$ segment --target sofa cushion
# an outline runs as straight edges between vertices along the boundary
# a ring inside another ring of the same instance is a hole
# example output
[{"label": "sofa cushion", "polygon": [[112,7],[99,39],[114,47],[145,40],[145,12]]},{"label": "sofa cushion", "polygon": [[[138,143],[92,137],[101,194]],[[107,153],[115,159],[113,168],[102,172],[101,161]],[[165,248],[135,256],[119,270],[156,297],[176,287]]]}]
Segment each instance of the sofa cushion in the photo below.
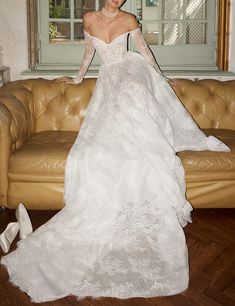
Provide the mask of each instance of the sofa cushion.
[{"label": "sofa cushion", "polygon": [[180,157],[186,172],[204,172],[206,176],[207,172],[220,172],[222,176],[224,172],[229,173],[235,172],[235,130],[215,129],[202,129],[206,135],[212,135],[223,141],[226,145],[230,147],[231,152],[224,152],[202,151],[183,151],[178,153],[179,158]]},{"label": "sofa cushion", "polygon": [[[78,132],[70,131],[42,131],[33,135],[27,143],[23,145],[20,149],[15,151],[10,157],[9,166],[9,179],[12,181],[36,181],[43,182],[49,179],[55,182],[63,182],[64,178],[65,163],[70,149],[76,138]],[[197,173],[201,176],[207,178],[208,174],[213,172],[213,175],[226,176],[230,173],[235,173],[235,131],[231,130],[213,129],[204,129],[205,134],[210,135],[214,135],[220,139],[232,149],[232,151],[228,153],[223,152],[201,151],[183,151],[178,153],[178,155],[181,159],[186,173]]]},{"label": "sofa cushion", "polygon": [[15,151],[10,157],[9,166],[9,179],[13,181],[20,181],[24,180],[29,181],[47,181],[51,180],[56,182],[63,181],[66,160],[71,147],[75,141],[78,132],[70,131],[42,131],[33,135],[20,149]]}]

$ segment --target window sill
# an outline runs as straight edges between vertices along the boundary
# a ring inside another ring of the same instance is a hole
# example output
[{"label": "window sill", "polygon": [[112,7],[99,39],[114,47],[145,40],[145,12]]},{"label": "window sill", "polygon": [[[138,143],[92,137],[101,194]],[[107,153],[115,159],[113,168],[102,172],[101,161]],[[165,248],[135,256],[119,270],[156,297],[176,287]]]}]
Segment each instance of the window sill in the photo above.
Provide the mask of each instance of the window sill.
[{"label": "window sill", "polygon": [[[209,71],[203,70],[205,71],[191,70],[184,71],[180,70],[181,71],[173,70],[163,71],[166,75],[167,77],[172,78],[185,78],[194,80],[205,79],[207,78],[212,79],[222,80],[224,81],[228,80],[235,79],[235,73],[227,71],[215,71],[207,70]],[[40,70],[34,71],[30,70],[26,70],[21,73],[23,79],[32,78],[44,78],[53,79],[64,75],[67,76],[75,77],[77,75],[77,71],[71,70]],[[97,77],[98,75],[98,70],[89,70],[86,74],[85,78]]]},{"label": "window sill", "polygon": [[[39,78],[39,77],[52,79],[57,77],[64,76],[69,76],[74,77],[77,75],[77,71],[71,70],[50,70],[44,69],[46,70],[26,70],[22,72],[21,73],[21,74],[24,79],[27,78]],[[90,70],[86,73],[86,77],[97,77],[98,73],[98,70]]]}]

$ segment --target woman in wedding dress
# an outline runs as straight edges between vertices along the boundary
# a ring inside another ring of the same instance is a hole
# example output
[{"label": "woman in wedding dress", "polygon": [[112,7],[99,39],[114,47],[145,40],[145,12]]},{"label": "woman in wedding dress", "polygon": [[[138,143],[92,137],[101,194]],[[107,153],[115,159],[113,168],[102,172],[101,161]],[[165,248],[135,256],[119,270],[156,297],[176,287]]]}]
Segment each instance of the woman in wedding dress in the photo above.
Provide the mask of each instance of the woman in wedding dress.
[{"label": "woman in wedding dress", "polygon": [[[162,73],[144,40],[135,17],[131,14],[121,11],[122,0],[106,0],[103,10],[84,14],[84,34],[87,46],[77,78],[62,77],[56,81],[77,84],[81,83],[96,49],[102,60],[96,85],[80,130],[67,158],[65,172],[64,201],[65,207],[52,218],[25,238],[17,241],[17,249],[1,258],[1,262],[8,270],[10,282],[28,294],[32,302],[42,302],[55,300],[72,294],[79,300],[86,298],[114,297],[119,298],[167,296],[177,294],[187,289],[189,282],[188,250],[183,229],[191,219],[192,206],[185,197],[184,170],[176,152],[183,150],[198,150],[229,151],[228,147],[213,136],[206,137],[180,102],[171,87],[180,86],[177,81],[169,80]],[[133,39],[138,52],[127,51],[128,34]]]}]

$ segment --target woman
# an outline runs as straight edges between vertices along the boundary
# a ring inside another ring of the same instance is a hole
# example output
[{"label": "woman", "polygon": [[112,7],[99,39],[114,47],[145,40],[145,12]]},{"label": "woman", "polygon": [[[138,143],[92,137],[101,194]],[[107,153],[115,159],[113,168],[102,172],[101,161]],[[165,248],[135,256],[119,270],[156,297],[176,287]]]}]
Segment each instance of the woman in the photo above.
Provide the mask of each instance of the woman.
[{"label": "woman", "polygon": [[[200,150],[229,151],[228,147],[212,136],[207,137],[202,133],[178,99],[171,87],[180,86],[179,82],[166,79],[154,59],[143,38],[135,17],[120,10],[123,0],[106,0],[102,11],[84,14],[84,31],[87,47],[78,75],[75,79],[66,77],[58,78],[57,82],[80,84],[96,50],[103,61],[100,69],[95,89],[77,138],[68,155],[65,172],[64,208],[51,219],[18,243],[16,250],[1,258],[1,262],[8,270],[11,282],[29,295],[32,302],[41,302],[55,300],[71,294],[76,296],[78,300],[88,296],[95,298],[107,296],[120,298],[164,296],[180,293],[188,288],[188,253],[183,229],[191,219],[192,207],[185,197],[184,171],[181,162],[175,153],[181,150]],[[127,38],[129,34],[134,41],[137,49],[140,53],[127,51]]]},{"label": "woman", "polygon": [[[101,37],[101,40],[109,44],[112,40],[118,37],[123,34],[127,34],[132,31],[139,29],[139,25],[137,22],[136,17],[132,14],[122,11],[119,9],[125,1],[109,0],[111,1],[105,1],[105,5],[101,11],[95,11],[86,13],[83,17],[83,25],[85,32],[85,37],[88,38],[89,36],[89,32],[94,34],[92,35],[97,38]],[[77,84],[81,82],[90,63],[95,50],[91,41],[89,45],[89,41],[87,38],[87,48],[84,60],[78,74],[76,78],[63,77],[56,79],[60,82],[65,82],[69,84]],[[144,50],[139,50],[147,55],[149,62],[163,75],[160,69],[147,46],[142,37],[138,37],[143,41],[138,42],[143,44],[142,48],[147,48]],[[180,86],[180,83],[176,80],[170,80],[164,76],[164,78],[168,80],[172,87]]]}]

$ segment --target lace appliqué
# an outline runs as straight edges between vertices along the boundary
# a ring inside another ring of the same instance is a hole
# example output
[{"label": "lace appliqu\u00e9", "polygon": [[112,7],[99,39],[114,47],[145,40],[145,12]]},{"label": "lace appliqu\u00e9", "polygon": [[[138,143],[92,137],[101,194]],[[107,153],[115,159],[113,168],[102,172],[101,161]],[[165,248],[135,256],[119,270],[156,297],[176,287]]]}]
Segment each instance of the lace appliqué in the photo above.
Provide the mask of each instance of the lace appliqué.
[{"label": "lace appliqu\u00e9", "polygon": [[165,80],[168,80],[168,78],[164,75],[152,53],[149,48],[141,32],[140,28],[137,29],[137,30],[129,32],[134,42],[137,49],[144,57],[159,73]]},{"label": "lace appliqu\u00e9", "polygon": [[81,83],[88,68],[93,58],[95,51],[95,50],[91,36],[84,30],[84,35],[86,46],[86,48],[82,62],[77,76],[78,77],[74,78],[74,82],[75,84],[79,84]]}]

